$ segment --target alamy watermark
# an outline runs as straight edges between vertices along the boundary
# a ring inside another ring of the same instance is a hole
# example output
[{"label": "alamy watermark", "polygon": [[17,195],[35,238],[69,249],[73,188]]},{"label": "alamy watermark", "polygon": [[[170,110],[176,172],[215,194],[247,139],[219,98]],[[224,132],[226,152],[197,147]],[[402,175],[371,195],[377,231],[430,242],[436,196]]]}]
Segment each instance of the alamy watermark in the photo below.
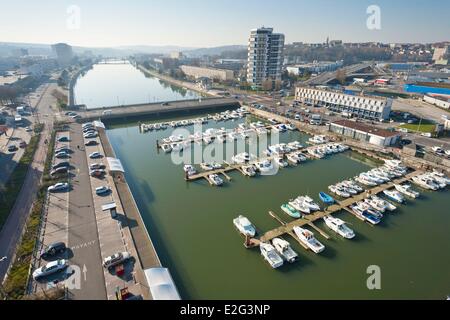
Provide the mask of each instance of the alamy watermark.
[{"label": "alamy watermark", "polygon": [[369,15],[366,21],[366,25],[369,30],[381,30],[381,8],[377,5],[371,5],[367,7],[366,13]]},{"label": "alamy watermark", "polygon": [[381,268],[377,265],[370,265],[369,267],[368,265],[366,272],[369,276],[366,281],[366,285],[369,290],[381,290]]},{"label": "alamy watermark", "polygon": [[66,20],[66,25],[67,29],[72,30],[77,30],[81,28],[81,9],[79,6],[75,5],[69,5],[71,6],[67,7],[66,12],[68,16]]}]

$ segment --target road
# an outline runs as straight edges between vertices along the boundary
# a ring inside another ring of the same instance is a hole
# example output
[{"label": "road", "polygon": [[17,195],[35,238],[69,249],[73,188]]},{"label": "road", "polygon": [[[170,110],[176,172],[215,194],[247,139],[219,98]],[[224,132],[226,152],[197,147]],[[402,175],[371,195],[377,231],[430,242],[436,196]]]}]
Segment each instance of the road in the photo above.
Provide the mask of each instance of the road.
[{"label": "road", "polygon": [[[0,264],[0,280],[3,281],[5,275],[13,258],[13,255],[27,218],[40,186],[48,145],[44,143],[45,139],[49,140],[53,127],[53,116],[41,117],[41,122],[44,123],[44,129],[41,134],[41,139],[37,149],[32,163],[28,171],[21,191],[18,195],[14,206],[0,232],[0,257],[6,257]],[[50,83],[34,107],[38,113],[52,115],[56,109],[56,103],[55,99],[51,94],[52,90],[57,84]]]},{"label": "road", "polygon": [[80,289],[70,289],[70,299],[79,300],[106,300],[106,293],[97,225],[87,160],[83,141],[81,125],[74,123],[70,125],[70,148],[74,152],[71,156],[71,163],[76,169],[75,177],[70,182],[73,188],[69,194],[68,247],[72,249],[73,256],[70,260],[70,264],[79,266],[81,270],[86,269],[86,280],[82,281]]}]

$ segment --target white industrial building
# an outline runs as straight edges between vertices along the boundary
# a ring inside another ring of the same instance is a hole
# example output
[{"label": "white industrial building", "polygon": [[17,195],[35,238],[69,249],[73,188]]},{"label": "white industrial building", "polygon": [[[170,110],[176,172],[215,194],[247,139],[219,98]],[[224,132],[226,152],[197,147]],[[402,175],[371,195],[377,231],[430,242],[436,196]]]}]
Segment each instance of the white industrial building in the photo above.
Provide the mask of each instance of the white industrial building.
[{"label": "white industrial building", "polygon": [[288,73],[296,75],[300,75],[306,72],[313,73],[319,73],[333,71],[338,69],[342,67],[343,65],[343,60],[333,62],[325,61],[317,61],[310,63],[300,64],[292,66],[287,66],[286,69]]},{"label": "white industrial building", "polygon": [[247,82],[257,89],[262,89],[262,84],[266,81],[272,81],[272,86],[274,86],[276,81],[280,81],[282,72],[283,61],[284,43],[285,38],[283,34],[273,33],[273,28],[261,28],[251,30],[251,33],[248,44],[248,55],[247,78]]},{"label": "white industrial building", "polygon": [[423,98],[424,101],[434,105],[438,107],[446,109],[450,109],[450,99],[447,97],[435,95],[425,95]]},{"label": "white industrial building", "polygon": [[401,134],[398,132],[381,129],[353,121],[349,120],[338,120],[330,124],[329,131],[336,133],[358,140],[382,147],[385,147],[395,145],[401,138]]},{"label": "white industrial building", "polygon": [[206,78],[223,81],[228,81],[233,80],[234,76],[234,72],[231,70],[211,68],[183,65],[179,67],[187,76],[192,77],[196,79],[202,78]]},{"label": "white industrial building", "polygon": [[296,101],[313,106],[325,107],[336,112],[344,112],[350,116],[376,120],[384,120],[388,119],[391,111],[392,103],[392,99],[388,98],[372,96],[364,96],[348,94],[343,93],[330,90],[319,89],[306,87],[297,87],[296,90],[295,97]]}]

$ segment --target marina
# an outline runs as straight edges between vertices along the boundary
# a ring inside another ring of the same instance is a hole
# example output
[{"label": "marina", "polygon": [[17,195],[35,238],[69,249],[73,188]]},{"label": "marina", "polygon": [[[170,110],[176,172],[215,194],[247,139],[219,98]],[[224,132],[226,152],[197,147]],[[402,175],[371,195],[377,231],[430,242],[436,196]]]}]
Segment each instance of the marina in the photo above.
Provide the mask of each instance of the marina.
[{"label": "marina", "polygon": [[[322,218],[301,227],[315,233],[315,238],[326,247],[320,254],[310,254],[295,237],[294,231],[278,237],[290,244],[291,248],[298,256],[292,264],[286,261],[275,271],[264,261],[259,248],[247,250],[242,248],[242,239],[233,228],[231,221],[241,214],[254,223],[258,236],[281,227],[279,223],[266,212],[271,211],[288,225],[297,220],[282,211],[281,205],[301,195],[309,195],[316,201],[320,201],[319,192],[324,192],[341,204],[350,199],[343,199],[327,190],[328,186],[343,182],[379,166],[377,162],[362,156],[354,149],[315,161],[299,162],[300,168],[295,168],[292,161],[288,160],[289,166],[270,177],[262,177],[255,172],[251,180],[241,172],[251,173],[253,167],[242,165],[239,169],[225,171],[232,183],[222,174],[217,173],[224,182],[221,188],[212,188],[205,178],[187,181],[183,177],[183,165],[176,165],[170,161],[171,153],[155,148],[156,144],[169,136],[169,128],[149,131],[145,135],[139,132],[139,124],[131,119],[124,122],[106,122],[108,138],[117,156],[123,163],[128,184],[163,265],[168,265],[182,297],[188,299],[204,298],[217,299],[273,298],[280,299],[339,299],[440,298],[449,290],[443,281],[437,281],[427,270],[428,261],[434,261],[434,273],[444,274],[449,267],[448,260],[443,253],[449,251],[448,229],[449,217],[444,210],[435,209],[448,207],[450,203],[445,191],[430,192],[411,183],[421,193],[417,201],[408,200],[404,205],[396,204],[395,214],[386,213],[377,227],[364,223],[353,213],[333,213],[333,217],[341,219],[354,231],[355,237],[349,241],[327,227]],[[212,119],[203,125],[205,129],[231,130],[260,121],[250,116],[237,119],[221,120]],[[383,290],[378,292],[366,290],[367,264],[383,265]],[[174,112],[143,121],[147,124],[152,124],[208,117],[207,113],[195,115]],[[290,129],[280,133],[280,143],[288,144],[297,141],[304,147],[312,136]],[[427,246],[428,232],[432,227],[434,236],[444,240],[438,248]],[[211,162],[203,166],[195,165],[196,170],[200,172],[206,168],[214,167]],[[358,202],[373,197],[360,192]],[[284,259],[274,242],[269,241],[280,257]],[[231,164],[233,153],[223,160]],[[211,241],[222,244],[220,248],[211,245]],[[394,183],[405,185],[399,177]],[[365,190],[382,186],[364,186]],[[345,275],[338,279],[333,275],[337,273]],[[205,142],[192,145],[205,147]],[[184,126],[192,133],[192,126]],[[223,170],[228,165],[223,161]],[[227,137],[224,146],[230,142]],[[387,198],[378,192],[383,200]]]}]

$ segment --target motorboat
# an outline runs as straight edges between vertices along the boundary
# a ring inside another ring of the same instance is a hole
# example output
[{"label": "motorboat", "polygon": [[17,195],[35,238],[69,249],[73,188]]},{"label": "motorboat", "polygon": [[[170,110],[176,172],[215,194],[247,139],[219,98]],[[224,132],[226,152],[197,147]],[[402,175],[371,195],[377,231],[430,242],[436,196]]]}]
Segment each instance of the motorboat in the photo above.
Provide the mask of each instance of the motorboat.
[{"label": "motorboat", "polygon": [[201,163],[200,166],[203,170],[208,171],[214,170],[214,168],[211,164],[207,163]]},{"label": "motorboat", "polygon": [[303,148],[303,145],[299,143],[301,142],[295,141],[288,143],[287,146],[288,147],[292,150],[294,151],[299,149]]},{"label": "motorboat", "polygon": [[162,147],[160,148],[164,151],[162,152],[168,153],[172,151],[172,148],[170,144],[164,144],[160,146]]},{"label": "motorboat", "polygon": [[221,169],[223,168],[223,165],[217,162],[214,161],[210,164],[214,170]]},{"label": "motorboat", "polygon": [[425,189],[431,190],[435,191],[439,189],[439,187],[434,181],[430,179],[425,176],[421,175],[422,176],[415,176],[411,178],[412,182],[421,187]]},{"label": "motorboat", "polygon": [[300,212],[290,205],[288,204],[283,204],[282,206],[281,204],[281,209],[287,214],[291,217],[297,219],[301,218],[301,216],[302,216]]},{"label": "motorboat", "polygon": [[305,155],[301,152],[297,152],[296,155],[301,163],[302,162],[303,162],[307,160],[308,159],[306,155]]},{"label": "motorboat", "polygon": [[358,216],[365,221],[366,221],[374,225],[379,224],[381,221],[381,219],[365,210],[361,208],[357,205],[352,205],[354,206],[351,206],[352,211]]},{"label": "motorboat", "polygon": [[300,160],[296,153],[291,153],[286,156],[288,161],[294,164],[296,164],[300,163]]},{"label": "motorboat", "polygon": [[298,254],[292,249],[288,241],[285,240],[281,238],[275,238],[272,240],[272,244],[275,249],[282,258],[288,262],[291,263],[295,262],[298,258]]},{"label": "motorboat", "polygon": [[321,243],[314,237],[314,233],[306,229],[302,228],[298,226],[296,226],[292,229],[300,241],[302,243],[305,245],[315,253],[319,253],[323,251],[326,247]]},{"label": "motorboat", "polygon": [[446,187],[447,186],[447,182],[446,179],[441,178],[437,176],[435,176],[429,173],[425,174],[424,173],[425,178],[430,180],[438,186],[438,188],[442,189]]},{"label": "motorboat", "polygon": [[241,233],[246,236],[253,237],[254,237],[256,233],[256,229],[254,225],[249,221],[249,219],[242,215],[239,215],[237,218],[233,219],[233,223],[235,226],[239,231]]},{"label": "motorboat", "polygon": [[302,201],[298,201],[298,199],[291,200],[288,204],[296,210],[297,210],[305,214],[310,214],[311,212],[310,208],[303,203]]},{"label": "motorboat", "polygon": [[216,186],[220,186],[223,185],[224,182],[222,178],[221,178],[216,174],[212,174],[208,176],[208,177],[212,183]]},{"label": "motorboat", "polygon": [[325,155],[316,148],[311,148],[306,151],[312,156],[316,158],[320,159],[324,158]]},{"label": "motorboat", "polygon": [[286,125],[286,128],[291,131],[293,131],[297,130],[297,127],[291,123],[290,123]]},{"label": "motorboat", "polygon": [[275,249],[270,243],[262,242],[259,244],[259,248],[261,252],[261,254],[264,258],[270,265],[271,267],[275,269],[280,267],[284,264],[283,260]]},{"label": "motorboat", "polygon": [[403,203],[405,200],[401,193],[395,190],[384,190],[383,193],[390,199],[399,203]]},{"label": "motorboat", "polygon": [[351,239],[355,237],[355,233],[352,229],[348,227],[344,221],[338,218],[333,217],[331,215],[323,217],[323,219],[326,225],[332,230],[344,238],[349,239]]},{"label": "motorboat", "polygon": [[204,137],[203,138],[203,142],[208,145],[209,144],[210,144],[214,141],[212,137],[210,136],[206,136]]},{"label": "motorboat", "polygon": [[375,209],[365,201],[360,201],[355,204],[357,205],[362,209],[370,213],[380,219],[383,218],[383,214],[379,211]]},{"label": "motorboat", "polygon": [[275,163],[280,167],[286,167],[288,166],[288,162],[287,161],[282,158],[284,157],[275,157]]},{"label": "motorboat", "polygon": [[329,142],[325,135],[316,135],[313,137],[308,139],[308,142],[311,144],[321,144]]},{"label": "motorboat", "polygon": [[376,210],[382,213],[384,213],[386,209],[386,207],[384,203],[384,201],[380,200],[382,201],[375,200],[372,198],[368,198],[363,201],[366,203],[371,207]]},{"label": "motorboat", "polygon": [[247,166],[242,166],[241,168],[244,174],[250,177],[252,177],[256,175],[256,171],[253,165],[249,165]]},{"label": "motorboat", "polygon": [[178,151],[182,151],[183,149],[183,145],[180,143],[173,143],[171,144],[170,145],[170,146],[172,150],[173,151],[177,152]]},{"label": "motorboat", "polygon": [[183,169],[188,176],[191,176],[197,173],[196,169],[191,165],[187,164],[189,165],[184,165]]},{"label": "motorboat", "polygon": [[250,154],[246,152],[245,152],[238,154],[232,157],[232,162],[236,163],[237,164],[243,164],[249,162],[251,159],[252,158]]},{"label": "motorboat", "polygon": [[390,211],[394,211],[398,208],[396,206],[391,203],[391,202],[381,198],[375,195],[372,195],[370,198],[373,200],[383,204],[386,210]]},{"label": "motorboat", "polygon": [[335,203],[334,197],[333,199],[330,195],[329,195],[324,192],[319,192],[319,197],[323,203],[328,204],[326,205],[330,205],[334,203]]},{"label": "motorboat", "polygon": [[440,172],[434,170],[430,175],[432,177],[437,181],[440,181],[446,184],[446,185],[450,184],[450,178],[447,177],[444,173]]},{"label": "motorboat", "polygon": [[302,199],[305,205],[310,208],[311,211],[318,211],[320,210],[320,206],[310,197],[306,195],[307,196],[299,197],[299,199]]},{"label": "motorboat", "polygon": [[256,163],[255,165],[257,170],[258,170],[262,173],[267,173],[273,171],[274,168],[271,160],[266,159],[266,160],[261,161]]},{"label": "motorboat", "polygon": [[345,191],[341,188],[337,186],[333,185],[332,185],[327,188],[331,191],[331,192],[341,197],[345,198],[349,198],[351,195],[347,192]]},{"label": "motorboat", "polygon": [[412,189],[412,186],[409,184],[394,184],[395,189],[405,195],[414,199],[419,197],[420,195],[420,193]]}]

